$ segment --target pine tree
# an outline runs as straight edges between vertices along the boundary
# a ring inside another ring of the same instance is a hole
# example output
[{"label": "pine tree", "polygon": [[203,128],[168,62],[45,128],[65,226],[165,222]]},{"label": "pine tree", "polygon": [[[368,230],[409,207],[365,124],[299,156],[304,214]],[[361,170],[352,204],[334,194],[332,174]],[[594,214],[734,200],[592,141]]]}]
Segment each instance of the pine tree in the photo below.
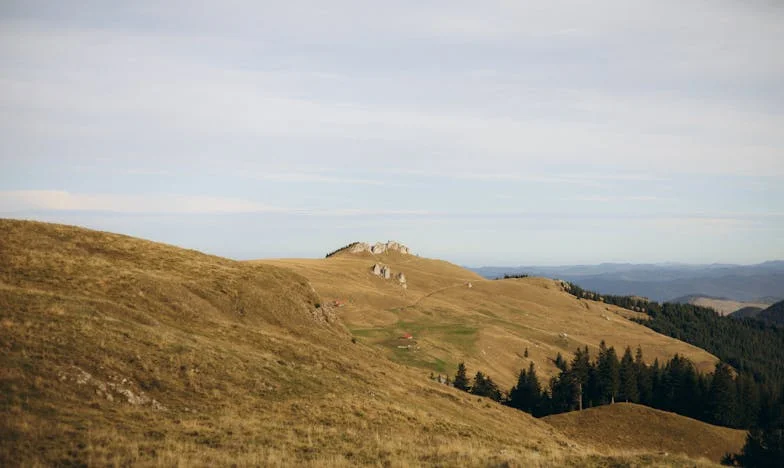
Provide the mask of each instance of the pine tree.
[{"label": "pine tree", "polygon": [[526,403],[524,397],[524,391],[527,381],[527,374],[525,370],[521,370],[518,376],[517,384],[510,389],[507,404],[509,406],[519,410],[525,411]]},{"label": "pine tree", "polygon": [[566,361],[563,357],[560,352],[559,352],[556,357],[555,361],[554,362],[555,366],[562,371],[566,371],[568,366],[567,362]]},{"label": "pine tree", "polygon": [[456,388],[467,392],[470,389],[467,374],[466,368],[463,362],[458,364],[458,368],[452,385]]},{"label": "pine tree", "polygon": [[618,396],[619,400],[629,402],[639,402],[638,379],[636,367],[631,353],[631,349],[627,347],[621,360],[619,370],[619,391]]},{"label": "pine tree", "polygon": [[619,369],[620,365],[614,347],[607,348],[603,340],[600,345],[600,349],[597,364],[598,380],[600,388],[600,392],[602,403],[609,403],[614,401],[619,389]]},{"label": "pine tree", "polygon": [[541,389],[539,381],[536,373],[534,364],[530,363],[528,370],[521,370],[517,383],[509,392],[508,405],[515,408],[528,413],[538,415],[540,409]]},{"label": "pine tree", "polygon": [[574,384],[577,388],[578,399],[577,404],[578,409],[582,409],[586,403],[585,398],[586,393],[588,390],[589,379],[592,369],[588,348],[586,345],[584,349],[577,348],[571,366],[571,374]]},{"label": "pine tree", "polygon": [[473,384],[470,391],[474,395],[486,397],[490,398],[496,401],[501,401],[502,397],[500,390],[490,377],[485,375],[480,371],[478,371],[475,376]]},{"label": "pine tree", "polygon": [[644,362],[642,349],[638,346],[635,357],[635,364],[638,380],[638,397],[640,403],[651,406],[652,402],[653,389],[652,384],[651,370],[646,366]]},{"label": "pine tree", "polygon": [[707,404],[707,415],[710,420],[716,424],[726,426],[736,426],[736,421],[735,413],[736,407],[736,386],[733,380],[732,371],[726,364],[720,362],[716,364],[711,383]]}]

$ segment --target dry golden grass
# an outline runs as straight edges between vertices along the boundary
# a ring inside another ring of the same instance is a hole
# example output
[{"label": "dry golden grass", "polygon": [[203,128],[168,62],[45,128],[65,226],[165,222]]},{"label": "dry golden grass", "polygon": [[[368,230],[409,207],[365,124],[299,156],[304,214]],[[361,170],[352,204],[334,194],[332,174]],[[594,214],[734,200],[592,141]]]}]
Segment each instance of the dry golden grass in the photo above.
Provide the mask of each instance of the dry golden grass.
[{"label": "dry golden grass", "polygon": [[745,443],[746,431],[715,426],[679,415],[634,404],[620,403],[574,412],[550,416],[543,418],[548,422],[565,433],[573,439],[596,448],[612,451],[633,446],[640,450],[646,450],[659,453],[665,452],[684,455],[696,458],[702,457],[718,462],[727,452],[738,453]]},{"label": "dry golden grass", "polygon": [[[384,466],[443,465],[476,466],[695,466],[688,458],[620,451],[600,452],[571,440],[550,425],[525,414],[429,381],[421,370],[386,360],[384,349],[351,341],[351,335],[302,275],[275,266],[237,262],[128,237],[51,224],[0,219],[0,466],[98,465],[183,466],[353,466],[359,464]],[[449,280],[427,271],[429,261],[418,271],[412,267],[410,282],[433,286],[463,281],[464,271],[444,263],[441,271],[454,273]],[[406,306],[418,292],[415,286],[408,296],[374,293],[370,286],[362,290],[364,308],[378,300],[379,308]],[[345,271],[346,279],[372,284],[373,280]],[[392,292],[388,285],[378,284],[379,290]]]},{"label": "dry golden grass", "polygon": [[[588,346],[595,354],[602,339],[622,352],[626,346],[641,346],[647,361],[667,360],[677,353],[688,357],[703,371],[711,371],[718,359],[701,349],[657,333],[630,320],[644,315],[595,301],[579,300],[564,292],[559,282],[541,278],[487,280],[451,263],[395,253],[378,255],[342,253],[328,259],[308,260],[265,260],[251,263],[287,267],[308,278],[321,296],[330,299],[344,299],[348,303],[336,311],[340,318],[358,339],[378,346],[393,360],[423,368],[423,372],[453,373],[458,361],[465,361],[470,371],[482,370],[507,389],[514,384],[519,371],[534,362],[541,375],[548,377],[558,373],[552,360],[559,351],[569,360],[577,347]],[[388,263],[394,272],[404,272],[409,287],[404,291],[394,279],[384,280],[371,274],[371,267],[376,262]],[[400,342],[396,338],[407,332],[415,335],[416,347],[404,350],[397,348]],[[524,357],[527,347],[529,358]]]}]

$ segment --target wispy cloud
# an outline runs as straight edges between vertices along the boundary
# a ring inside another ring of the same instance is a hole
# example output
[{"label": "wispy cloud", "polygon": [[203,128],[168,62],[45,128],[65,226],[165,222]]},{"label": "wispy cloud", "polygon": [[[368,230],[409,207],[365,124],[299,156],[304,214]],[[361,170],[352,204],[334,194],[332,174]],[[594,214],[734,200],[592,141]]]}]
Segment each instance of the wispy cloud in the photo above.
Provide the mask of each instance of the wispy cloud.
[{"label": "wispy cloud", "polygon": [[9,213],[40,210],[45,211],[99,211],[121,213],[160,213],[183,214],[225,213],[268,213],[281,212],[281,208],[242,199],[222,197],[167,194],[130,195],[112,194],[84,194],[47,190],[0,191],[0,211]]},{"label": "wispy cloud", "polygon": [[270,172],[268,173],[241,173],[240,176],[259,180],[296,183],[321,183],[336,184],[359,185],[387,185],[385,181],[376,179],[360,178],[312,172],[284,172],[278,173]]},{"label": "wispy cloud", "polygon": [[620,196],[610,195],[578,195],[578,196],[562,198],[563,200],[570,201],[599,202],[603,202],[636,201],[656,201],[664,199],[653,195],[624,195]]}]

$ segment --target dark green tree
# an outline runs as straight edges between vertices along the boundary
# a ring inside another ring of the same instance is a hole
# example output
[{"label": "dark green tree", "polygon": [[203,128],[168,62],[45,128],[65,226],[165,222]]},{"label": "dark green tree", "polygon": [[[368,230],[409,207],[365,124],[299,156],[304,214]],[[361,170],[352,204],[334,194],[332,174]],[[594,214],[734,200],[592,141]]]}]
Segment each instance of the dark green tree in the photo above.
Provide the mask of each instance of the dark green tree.
[{"label": "dark green tree", "polygon": [[597,363],[598,380],[600,388],[600,397],[602,403],[607,403],[614,402],[619,390],[619,370],[620,364],[616,353],[613,347],[607,348],[606,343],[602,340],[600,347]]},{"label": "dark green tree", "polygon": [[467,374],[466,368],[463,362],[458,364],[458,368],[452,385],[456,388],[467,392],[470,389]]},{"label": "dark green tree", "polygon": [[646,405],[652,405],[653,386],[652,381],[651,370],[644,362],[642,349],[638,346],[635,356],[635,366],[638,379],[638,394],[639,402]]},{"label": "dark green tree", "polygon": [[618,399],[622,401],[639,403],[638,375],[637,368],[631,353],[631,349],[627,347],[621,360],[619,370],[619,388]]},{"label": "dark green tree", "polygon": [[501,401],[502,395],[498,387],[489,376],[485,376],[481,371],[478,371],[475,376],[470,392],[475,395],[490,398],[496,401]]},{"label": "dark green tree", "polygon": [[562,371],[566,371],[568,366],[567,362],[563,357],[559,351],[554,361],[555,366]]},{"label": "dark green tree", "polygon": [[531,414],[539,415],[541,403],[541,387],[536,373],[534,364],[530,363],[528,370],[521,370],[517,384],[509,391],[508,405]]},{"label": "dark green tree", "polygon": [[736,421],[736,386],[733,380],[732,371],[730,367],[721,362],[716,364],[710,387],[707,404],[707,415],[709,420],[719,425],[728,426],[737,426]]}]

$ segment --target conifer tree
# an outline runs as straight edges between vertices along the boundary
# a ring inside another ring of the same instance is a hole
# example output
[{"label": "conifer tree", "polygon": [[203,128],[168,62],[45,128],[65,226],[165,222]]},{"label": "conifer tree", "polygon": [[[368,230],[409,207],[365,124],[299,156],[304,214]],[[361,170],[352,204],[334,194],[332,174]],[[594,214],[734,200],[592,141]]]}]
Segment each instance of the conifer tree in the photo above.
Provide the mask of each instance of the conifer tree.
[{"label": "conifer tree", "polygon": [[601,391],[602,403],[609,403],[614,401],[617,395],[619,387],[619,370],[620,364],[616,353],[613,347],[607,348],[603,340],[600,345],[600,349],[597,364],[598,379]]},{"label": "conifer tree", "polygon": [[708,418],[716,424],[726,426],[734,426],[736,421],[735,415],[736,405],[736,387],[732,375],[732,370],[725,364],[720,362],[716,364],[711,383],[707,404]]},{"label": "conifer tree", "polygon": [[619,400],[629,402],[639,403],[638,379],[637,370],[631,353],[631,349],[627,347],[621,360],[619,370],[619,391],[618,396]]},{"label": "conifer tree", "polygon": [[560,352],[558,352],[556,357],[554,363],[556,367],[562,371],[566,371],[568,366],[568,365],[566,361],[563,357]]},{"label": "conifer tree", "polygon": [[528,370],[521,370],[517,383],[509,392],[508,405],[531,414],[538,415],[540,406],[541,394],[540,384],[536,373],[534,364],[530,363]]},{"label": "conifer tree", "polygon": [[469,391],[469,380],[468,382],[466,367],[462,361],[458,366],[457,372],[454,379],[453,384],[454,387],[460,390]]},{"label": "conifer tree", "polygon": [[500,390],[490,377],[485,375],[480,371],[478,371],[475,376],[470,392],[471,393],[476,395],[490,398],[496,401],[501,401],[502,396]]},{"label": "conifer tree", "polygon": [[647,405],[652,405],[652,397],[653,393],[651,371],[645,364],[641,347],[638,346],[635,356],[635,364],[638,380],[638,398],[640,403]]}]

